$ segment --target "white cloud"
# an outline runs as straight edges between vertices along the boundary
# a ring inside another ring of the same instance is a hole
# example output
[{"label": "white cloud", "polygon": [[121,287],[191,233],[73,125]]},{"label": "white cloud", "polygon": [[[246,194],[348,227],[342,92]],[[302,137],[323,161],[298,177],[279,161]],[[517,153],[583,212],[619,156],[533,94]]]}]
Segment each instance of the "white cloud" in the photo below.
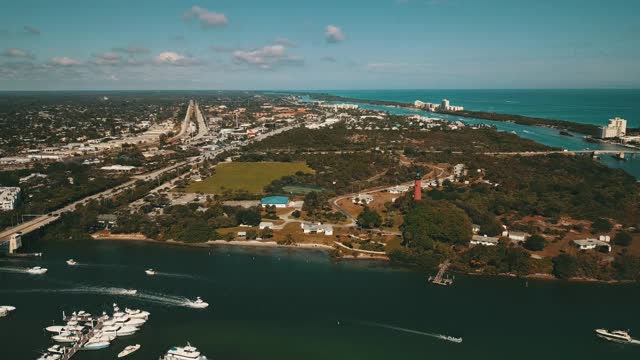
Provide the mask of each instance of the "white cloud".
[{"label": "white cloud", "polygon": [[338,43],[344,41],[346,36],[341,28],[333,25],[328,25],[325,32],[325,37],[327,42],[330,43]]},{"label": "white cloud", "polygon": [[15,48],[7,48],[1,55],[6,57],[19,58],[23,58],[34,59],[34,56],[30,53],[24,50]]},{"label": "white cloud", "polygon": [[293,41],[285,37],[276,37],[273,41],[273,43],[280,44],[290,47],[295,47],[297,44]]},{"label": "white cloud", "polygon": [[228,25],[228,20],[225,14],[213,12],[198,6],[194,6],[184,14],[183,17],[185,20],[198,19],[202,27],[222,27]]},{"label": "white cloud", "polygon": [[197,60],[179,53],[168,51],[159,53],[154,59],[154,62],[157,64],[172,65],[183,66],[198,65],[202,63]]},{"label": "white cloud", "polygon": [[277,65],[292,64],[302,64],[305,60],[299,56],[289,55],[287,52],[287,48],[283,45],[269,45],[261,48],[247,51],[248,50],[237,50],[232,53],[234,63],[239,64],[246,64],[255,66],[262,69],[270,69]]},{"label": "white cloud", "polygon": [[81,65],[82,63],[81,61],[68,57],[65,56],[61,57],[55,57],[50,60],[51,65],[64,66],[70,66]]}]

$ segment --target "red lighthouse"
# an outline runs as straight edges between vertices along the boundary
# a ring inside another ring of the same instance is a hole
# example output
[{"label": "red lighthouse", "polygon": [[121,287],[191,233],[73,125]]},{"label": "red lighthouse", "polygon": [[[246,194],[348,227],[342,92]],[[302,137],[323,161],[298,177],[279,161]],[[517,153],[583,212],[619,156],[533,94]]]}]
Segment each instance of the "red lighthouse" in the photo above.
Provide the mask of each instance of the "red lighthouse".
[{"label": "red lighthouse", "polygon": [[417,171],[414,184],[414,201],[421,201],[422,196],[421,189],[421,181],[422,177],[419,171],[418,173]]}]

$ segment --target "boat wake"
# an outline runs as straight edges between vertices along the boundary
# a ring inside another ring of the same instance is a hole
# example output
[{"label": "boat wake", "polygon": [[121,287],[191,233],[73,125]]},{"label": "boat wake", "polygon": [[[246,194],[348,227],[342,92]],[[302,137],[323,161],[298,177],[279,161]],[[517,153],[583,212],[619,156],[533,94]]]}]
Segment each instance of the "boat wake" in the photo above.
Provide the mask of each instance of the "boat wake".
[{"label": "boat wake", "polygon": [[128,296],[133,296],[138,291],[121,288],[109,287],[79,287],[77,288],[45,288],[23,289],[15,289],[11,290],[7,289],[0,290],[0,293],[52,293],[75,294],[98,294],[105,295]]},{"label": "boat wake", "polygon": [[207,281],[208,279],[194,275],[179,273],[161,272],[159,271],[155,273],[155,276],[160,276],[173,278],[188,279],[194,280]]},{"label": "boat wake", "polygon": [[390,325],[371,322],[356,322],[362,325],[381,328],[403,332],[408,333],[419,335],[426,336],[442,340],[454,342],[461,342],[460,338],[457,339],[447,335],[432,333],[425,332],[404,328],[394,326]]},{"label": "boat wake", "polygon": [[27,268],[8,267],[0,267],[0,272],[17,273],[23,273],[27,274],[29,273]]},{"label": "boat wake", "polygon": [[192,301],[185,297],[171,295],[159,293],[147,292],[137,292],[134,296],[134,298],[144,301],[157,304],[171,306],[191,307]]}]

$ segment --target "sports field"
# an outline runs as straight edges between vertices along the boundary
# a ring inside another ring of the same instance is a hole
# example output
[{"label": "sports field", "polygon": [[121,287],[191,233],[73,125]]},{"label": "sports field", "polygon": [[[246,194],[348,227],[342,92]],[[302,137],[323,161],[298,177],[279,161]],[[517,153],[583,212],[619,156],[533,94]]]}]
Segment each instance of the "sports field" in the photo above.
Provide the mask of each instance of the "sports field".
[{"label": "sports field", "polygon": [[184,191],[187,192],[194,192],[218,194],[222,193],[226,190],[239,191],[243,190],[255,194],[262,194],[264,187],[273,181],[287,175],[292,175],[299,171],[307,173],[314,173],[313,169],[309,168],[305,162],[232,162],[219,164],[215,169],[215,174],[201,182],[191,182]]}]

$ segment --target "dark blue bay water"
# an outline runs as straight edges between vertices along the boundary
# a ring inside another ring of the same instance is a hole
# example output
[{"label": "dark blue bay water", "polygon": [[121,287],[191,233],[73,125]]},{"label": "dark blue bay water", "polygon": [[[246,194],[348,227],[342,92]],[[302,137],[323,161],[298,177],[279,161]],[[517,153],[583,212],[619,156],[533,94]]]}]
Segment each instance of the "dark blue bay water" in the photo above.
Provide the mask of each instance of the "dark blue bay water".
[{"label": "dark blue bay water", "polygon": [[[494,360],[585,359],[638,359],[640,346],[615,344],[597,339],[592,331],[597,327],[625,328],[640,336],[639,284],[620,285],[586,284],[530,280],[527,288],[524,279],[458,276],[454,287],[440,287],[427,284],[424,275],[374,262],[360,261],[332,262],[324,252],[286,249],[191,248],[153,244],[97,241],[81,242],[57,241],[37,244],[28,250],[43,250],[44,258],[37,261],[0,261],[0,270],[39,264],[49,268],[49,272],[41,277],[12,272],[0,271],[0,304],[12,304],[18,309],[8,317],[0,319],[0,360],[37,359],[37,351],[52,344],[42,329],[60,318],[62,312],[83,309],[94,313],[109,308],[113,302],[126,306],[145,309],[151,312],[150,320],[139,334],[116,340],[110,349],[77,354],[77,360],[113,359],[126,345],[139,343],[143,348],[129,359],[156,359],[169,347],[190,341],[213,359],[336,360],[442,359],[455,360],[480,359]],[[182,297],[201,296],[212,305],[204,311],[179,306]],[[428,335],[443,334],[463,337],[463,343],[457,345]],[[119,296],[113,288],[138,289],[137,296]],[[142,271],[151,266],[166,274],[150,277]],[[70,267],[65,264],[67,258],[75,258],[82,266]]]},{"label": "dark blue bay water", "polygon": [[334,90],[321,91],[335,95],[372,100],[382,100],[413,103],[416,99],[426,102],[438,103],[445,98],[449,99],[453,105],[460,105],[470,110],[512,114],[569,121],[573,122],[600,125],[606,125],[608,119],[618,116],[628,120],[630,127],[640,127],[640,89],[604,89],[589,89],[587,90]]}]

